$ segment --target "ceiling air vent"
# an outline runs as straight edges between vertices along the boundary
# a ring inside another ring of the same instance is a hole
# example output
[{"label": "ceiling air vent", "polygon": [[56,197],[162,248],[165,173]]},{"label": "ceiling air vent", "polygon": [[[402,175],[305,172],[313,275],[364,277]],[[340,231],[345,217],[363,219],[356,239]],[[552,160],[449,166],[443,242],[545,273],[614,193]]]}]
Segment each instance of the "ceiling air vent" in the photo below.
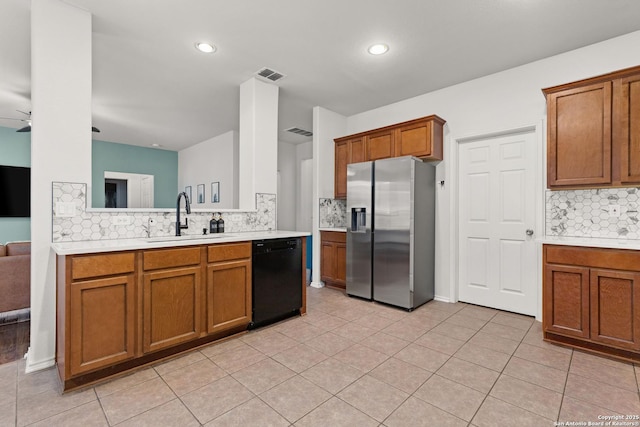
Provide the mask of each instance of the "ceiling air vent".
[{"label": "ceiling air vent", "polygon": [[265,67],[254,74],[258,75],[257,76],[262,78],[268,81],[275,82],[276,82],[286,77],[285,75],[277,71]]},{"label": "ceiling air vent", "polygon": [[311,132],[297,127],[293,127],[291,128],[285,129],[285,131],[294,133],[300,135],[308,137],[312,136],[314,134]]}]

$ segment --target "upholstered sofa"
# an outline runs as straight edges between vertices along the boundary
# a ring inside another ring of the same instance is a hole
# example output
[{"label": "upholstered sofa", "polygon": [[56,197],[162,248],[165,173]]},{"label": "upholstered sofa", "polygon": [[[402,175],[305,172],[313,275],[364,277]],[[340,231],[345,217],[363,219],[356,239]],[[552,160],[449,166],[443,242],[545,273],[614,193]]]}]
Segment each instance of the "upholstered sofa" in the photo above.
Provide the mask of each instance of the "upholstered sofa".
[{"label": "upholstered sofa", "polygon": [[0,245],[0,312],[13,311],[30,307],[30,253],[31,251],[30,242],[15,242],[4,245]]}]

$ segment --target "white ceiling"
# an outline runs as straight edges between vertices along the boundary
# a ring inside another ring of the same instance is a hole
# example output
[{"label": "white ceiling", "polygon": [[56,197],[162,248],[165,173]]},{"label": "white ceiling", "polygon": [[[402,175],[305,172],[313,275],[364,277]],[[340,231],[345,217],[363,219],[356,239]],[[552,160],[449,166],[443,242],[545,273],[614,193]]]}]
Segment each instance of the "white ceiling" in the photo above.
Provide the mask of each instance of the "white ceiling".
[{"label": "white ceiling", "polygon": [[[277,0],[273,1],[227,0],[66,0],[71,4],[90,11],[93,16],[93,124],[102,130],[97,139],[146,146],[157,142],[167,149],[178,150],[239,127],[239,86],[264,66],[288,75],[280,83],[279,140],[294,143],[310,139],[282,131],[293,126],[312,130],[312,107],[321,106],[347,116],[638,30],[640,30],[640,0],[366,0]],[[26,0],[1,0],[0,11],[0,117],[22,117],[15,109],[30,111],[30,2]],[[365,51],[374,42],[386,42],[390,47],[388,54],[375,58]],[[204,55],[194,48],[195,41],[209,41],[218,47],[216,54]],[[0,126],[19,128],[24,123],[0,119]]]}]

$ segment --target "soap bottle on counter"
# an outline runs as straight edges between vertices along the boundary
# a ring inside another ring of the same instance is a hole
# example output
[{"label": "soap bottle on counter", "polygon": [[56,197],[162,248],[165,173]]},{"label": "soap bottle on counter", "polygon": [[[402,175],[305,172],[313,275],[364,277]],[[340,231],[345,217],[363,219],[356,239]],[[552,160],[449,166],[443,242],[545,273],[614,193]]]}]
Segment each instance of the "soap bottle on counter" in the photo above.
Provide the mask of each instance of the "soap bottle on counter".
[{"label": "soap bottle on counter", "polygon": [[212,214],[212,218],[210,221],[210,225],[209,230],[211,234],[216,233],[218,233],[218,222],[215,218],[215,214]]},{"label": "soap bottle on counter", "polygon": [[217,223],[218,229],[217,233],[224,233],[224,221],[221,213],[218,213],[219,219]]}]

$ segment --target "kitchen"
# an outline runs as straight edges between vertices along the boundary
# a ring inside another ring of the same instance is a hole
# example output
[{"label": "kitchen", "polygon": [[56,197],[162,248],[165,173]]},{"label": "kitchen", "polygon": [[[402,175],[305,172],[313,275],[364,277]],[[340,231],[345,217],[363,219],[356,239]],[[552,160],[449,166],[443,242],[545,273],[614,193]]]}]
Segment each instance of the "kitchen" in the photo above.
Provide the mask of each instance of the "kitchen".
[{"label": "kitchen", "polygon": [[[437,181],[445,181],[444,186],[437,189],[437,219],[436,296],[442,301],[456,301],[457,252],[455,240],[457,225],[450,219],[459,201],[455,196],[457,141],[509,130],[534,127],[537,141],[544,141],[544,98],[540,91],[542,88],[565,83],[635,65],[640,62],[634,54],[638,36],[635,32],[622,37],[508,70],[500,73],[429,93],[401,102],[347,117],[321,107],[314,109],[314,141],[322,141],[313,147],[316,169],[331,171],[333,167],[333,138],[359,132],[435,113],[446,119],[448,128],[445,145],[445,162],[439,166]],[[47,185],[43,185],[42,199],[50,200],[50,181],[87,182],[86,172],[70,172],[81,166],[73,163],[67,171],[55,173]],[[318,174],[313,198],[333,198],[333,178],[330,173]],[[544,187],[541,171],[538,175],[536,231],[540,236],[544,228],[543,213]],[[39,314],[35,312],[33,322],[44,326],[53,319],[50,305],[45,304]],[[36,346],[49,342],[47,349],[39,354],[44,356],[51,352],[50,331],[46,331],[41,340],[36,337]],[[38,214],[46,216],[37,223],[45,225],[51,220],[45,214],[51,209],[48,202]],[[46,240],[42,245],[50,245],[50,232],[43,227],[37,237]],[[45,291],[44,283],[51,283],[51,278],[38,281],[42,289],[41,297],[51,298],[50,291]],[[81,153],[85,148],[61,145],[57,150]],[[47,159],[57,159],[60,165],[67,165],[68,161],[51,152]],[[543,150],[538,144],[538,165],[542,164]],[[536,316],[540,318],[541,304],[537,304]],[[317,257],[312,270],[319,271]],[[541,276],[542,266],[535,271]],[[320,250],[314,250],[314,257],[318,256]],[[45,360],[36,356],[35,361]]]}]

